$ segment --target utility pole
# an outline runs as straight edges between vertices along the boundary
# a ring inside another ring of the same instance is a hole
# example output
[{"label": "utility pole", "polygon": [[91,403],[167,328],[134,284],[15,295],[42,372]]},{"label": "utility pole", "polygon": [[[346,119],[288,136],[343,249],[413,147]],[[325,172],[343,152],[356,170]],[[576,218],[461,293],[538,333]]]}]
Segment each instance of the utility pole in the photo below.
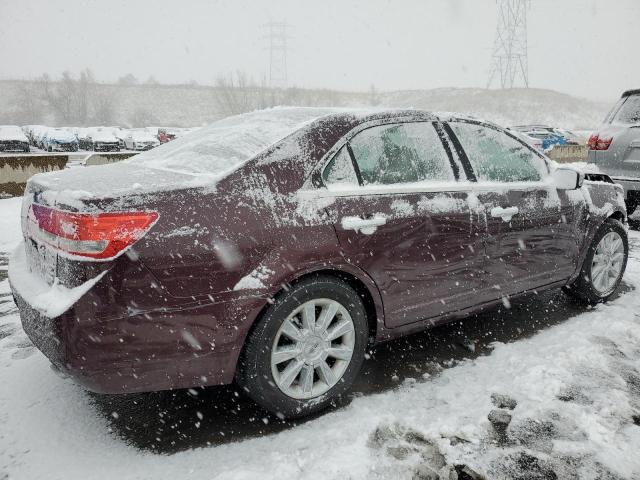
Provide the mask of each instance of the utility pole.
[{"label": "utility pole", "polygon": [[498,20],[492,56],[492,63],[487,88],[491,87],[496,82],[500,88],[513,88],[521,82],[524,87],[529,88],[528,68],[527,21],[527,10],[530,5],[530,0],[496,0],[498,11]]},{"label": "utility pole", "polygon": [[288,83],[287,60],[287,54],[288,50],[287,41],[290,37],[287,30],[291,27],[285,22],[271,21],[264,25],[266,32],[265,38],[268,42],[269,56],[269,75],[268,79],[270,88],[286,88]]}]

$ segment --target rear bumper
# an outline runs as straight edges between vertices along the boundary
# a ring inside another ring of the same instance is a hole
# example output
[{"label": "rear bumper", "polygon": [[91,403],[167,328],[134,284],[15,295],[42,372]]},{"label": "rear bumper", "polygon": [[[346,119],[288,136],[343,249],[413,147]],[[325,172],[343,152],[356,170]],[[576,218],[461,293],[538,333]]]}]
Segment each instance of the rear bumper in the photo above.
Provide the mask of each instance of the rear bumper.
[{"label": "rear bumper", "polygon": [[[23,329],[36,347],[61,371],[89,390],[101,393],[132,393],[231,383],[235,375],[236,365],[246,335],[254,318],[264,305],[265,300],[260,298],[239,298],[229,301],[200,303],[191,301],[190,305],[177,305],[159,301],[154,308],[140,309],[131,307],[132,302],[128,302],[113,290],[117,286],[125,293],[128,287],[121,282],[136,273],[116,265],[65,312],[55,317],[48,316],[30,304],[15,284],[11,283],[12,292],[20,313]],[[133,280],[139,292],[140,285],[150,283],[138,277]],[[166,299],[166,295],[153,291],[148,295]]]}]

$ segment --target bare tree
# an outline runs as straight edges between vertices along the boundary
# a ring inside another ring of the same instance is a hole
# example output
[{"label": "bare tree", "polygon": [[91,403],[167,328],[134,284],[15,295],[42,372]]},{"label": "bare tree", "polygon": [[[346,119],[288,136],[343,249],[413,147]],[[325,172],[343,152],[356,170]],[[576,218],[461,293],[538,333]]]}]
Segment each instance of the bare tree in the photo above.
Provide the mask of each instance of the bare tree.
[{"label": "bare tree", "polygon": [[115,123],[115,108],[114,95],[110,91],[103,87],[100,92],[96,92],[93,97],[94,121],[100,125],[109,125]]},{"label": "bare tree", "polygon": [[39,94],[38,85],[34,82],[27,81],[19,83],[17,94],[14,99],[15,109],[15,123],[22,124],[34,124],[42,121],[45,107]]},{"label": "bare tree", "polygon": [[228,115],[233,115],[253,110],[259,106],[260,99],[257,93],[258,88],[247,76],[243,71],[237,71],[236,73],[217,77],[215,84],[215,99],[221,112]]},{"label": "bare tree", "polygon": [[129,73],[119,78],[117,83],[120,85],[129,86],[135,85],[139,83],[137,79],[133,74]]}]

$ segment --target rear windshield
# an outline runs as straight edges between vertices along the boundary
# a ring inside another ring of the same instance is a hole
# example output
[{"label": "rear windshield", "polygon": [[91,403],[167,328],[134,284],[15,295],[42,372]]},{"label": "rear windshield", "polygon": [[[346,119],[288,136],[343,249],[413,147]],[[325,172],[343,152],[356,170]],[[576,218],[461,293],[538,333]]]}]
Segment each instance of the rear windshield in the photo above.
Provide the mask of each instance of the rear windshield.
[{"label": "rear windshield", "polygon": [[611,120],[615,123],[626,124],[640,124],[640,95],[635,95],[627,97],[615,114],[614,118]]},{"label": "rear windshield", "polygon": [[234,170],[268,147],[317,118],[335,112],[331,109],[313,108],[274,108],[226,118],[154,149],[133,157],[130,161],[150,167],[191,174],[223,175]]}]

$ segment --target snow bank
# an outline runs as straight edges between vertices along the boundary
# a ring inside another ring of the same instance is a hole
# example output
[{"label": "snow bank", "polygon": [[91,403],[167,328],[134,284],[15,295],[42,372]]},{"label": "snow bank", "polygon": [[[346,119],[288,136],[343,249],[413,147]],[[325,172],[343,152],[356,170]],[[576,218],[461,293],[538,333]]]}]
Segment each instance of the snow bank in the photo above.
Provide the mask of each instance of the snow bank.
[{"label": "snow bank", "polygon": [[15,247],[22,239],[22,234],[20,224],[20,209],[22,202],[22,197],[16,197],[7,199],[0,199],[0,253],[13,251]]}]

